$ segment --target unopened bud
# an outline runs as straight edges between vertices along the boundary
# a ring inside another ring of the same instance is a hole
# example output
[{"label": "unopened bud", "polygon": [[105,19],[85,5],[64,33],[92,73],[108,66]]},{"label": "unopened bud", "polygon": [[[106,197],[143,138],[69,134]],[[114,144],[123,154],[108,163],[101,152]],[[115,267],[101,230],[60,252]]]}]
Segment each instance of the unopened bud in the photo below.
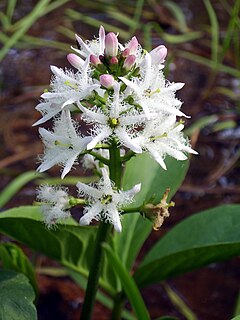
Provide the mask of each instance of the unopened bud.
[{"label": "unopened bud", "polygon": [[130,54],[130,50],[131,49],[127,48],[123,50],[125,51],[122,52],[122,56],[125,57],[126,57]]},{"label": "unopened bud", "polygon": [[127,47],[129,50],[129,54],[131,55],[135,55],[138,47],[138,43],[139,45],[137,38],[134,36],[129,42],[127,46]]},{"label": "unopened bud", "polygon": [[164,63],[167,53],[167,48],[163,45],[161,45],[152,50],[149,54],[150,54],[152,59],[152,63],[156,65]]},{"label": "unopened bud", "polygon": [[77,69],[81,69],[84,63],[84,60],[80,58],[80,57],[75,54],[70,53],[70,54],[67,55],[67,59],[70,64]]},{"label": "unopened bud", "polygon": [[127,70],[127,71],[131,69],[134,64],[136,60],[136,56],[134,55],[129,55],[125,60],[123,66],[123,68]]},{"label": "unopened bud", "polygon": [[118,62],[117,56],[116,58],[115,56],[110,59],[110,64],[114,65],[118,64],[119,60]]},{"label": "unopened bud", "polygon": [[111,32],[107,34],[105,38],[105,55],[108,57],[112,57],[117,56],[118,50],[118,39],[116,35],[112,32]]},{"label": "unopened bud", "polygon": [[108,74],[104,74],[99,77],[100,79],[100,84],[104,87],[108,89],[112,88],[114,83],[114,81],[115,81],[113,76]]},{"label": "unopened bud", "polygon": [[96,56],[91,54],[90,57],[90,62],[95,66],[97,66],[98,64],[102,64],[101,63],[100,59]]}]

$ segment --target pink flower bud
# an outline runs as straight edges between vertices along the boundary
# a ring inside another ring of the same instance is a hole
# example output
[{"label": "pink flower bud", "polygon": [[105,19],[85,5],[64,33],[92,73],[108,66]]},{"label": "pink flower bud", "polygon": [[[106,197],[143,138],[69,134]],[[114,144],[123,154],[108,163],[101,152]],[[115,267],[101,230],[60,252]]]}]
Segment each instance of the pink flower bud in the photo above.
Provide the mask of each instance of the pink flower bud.
[{"label": "pink flower bud", "polygon": [[127,46],[127,47],[129,50],[129,54],[131,55],[135,55],[138,47],[138,43],[139,45],[137,38],[134,36],[129,42]]},{"label": "pink flower bud", "polygon": [[113,64],[118,64],[118,61],[117,57],[112,57],[110,60],[110,64],[115,65]]},{"label": "pink flower bud", "polygon": [[136,56],[134,55],[129,55],[125,60],[123,65],[123,69],[124,67],[127,71],[131,69],[131,68],[134,64],[136,59]]},{"label": "pink flower bud", "polygon": [[90,62],[95,66],[97,66],[98,64],[102,64],[101,63],[100,59],[96,56],[92,54],[90,56]]},{"label": "pink flower bud", "polygon": [[107,34],[105,38],[105,54],[108,58],[110,56],[112,57],[117,55],[118,51],[118,39],[116,35],[112,32],[111,32]]},{"label": "pink flower bud", "polygon": [[108,74],[104,74],[99,77],[100,79],[100,84],[104,87],[108,89],[112,88],[114,83],[114,81],[115,81],[113,76]]},{"label": "pink flower bud", "polygon": [[126,57],[130,54],[130,50],[131,49],[127,48],[123,50],[125,51],[122,52],[122,56],[125,57]]},{"label": "pink flower bud", "polygon": [[77,69],[81,69],[84,63],[84,60],[80,58],[80,57],[75,54],[70,53],[70,54],[67,55],[67,59],[70,64]]},{"label": "pink flower bud", "polygon": [[152,50],[149,54],[150,54],[152,59],[152,63],[156,65],[164,63],[167,53],[167,48],[163,45],[161,45]]}]

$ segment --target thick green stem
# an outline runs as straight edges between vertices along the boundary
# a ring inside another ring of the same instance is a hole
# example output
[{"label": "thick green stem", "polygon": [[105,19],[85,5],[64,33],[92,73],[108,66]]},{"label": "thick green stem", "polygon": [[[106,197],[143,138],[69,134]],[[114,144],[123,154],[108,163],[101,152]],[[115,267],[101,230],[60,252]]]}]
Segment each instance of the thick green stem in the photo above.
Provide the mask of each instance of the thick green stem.
[{"label": "thick green stem", "polygon": [[[89,320],[92,318],[92,314],[97,291],[98,287],[98,283],[101,272],[103,260],[103,252],[102,243],[106,241],[111,229],[111,225],[102,221],[99,226],[95,242],[94,252],[89,273],[88,282],[83,305],[81,316],[80,320]],[[122,165],[120,155],[120,150],[117,145],[117,143],[114,138],[109,149],[110,155],[109,164],[110,178],[115,184],[116,188],[121,188]]]},{"label": "thick green stem", "polygon": [[96,295],[98,287],[98,283],[101,271],[103,254],[102,243],[106,241],[108,235],[111,229],[111,225],[107,224],[108,223],[101,222],[99,226],[95,242],[95,245],[93,257],[90,268],[87,287],[81,315],[81,320],[89,320],[92,318],[92,314]]},{"label": "thick green stem", "polygon": [[114,182],[116,187],[119,189],[121,188],[122,172],[122,166],[120,154],[120,148],[119,148],[115,139],[113,139],[112,142],[111,146],[109,150],[110,154],[110,163],[109,167],[110,173],[110,179]]}]

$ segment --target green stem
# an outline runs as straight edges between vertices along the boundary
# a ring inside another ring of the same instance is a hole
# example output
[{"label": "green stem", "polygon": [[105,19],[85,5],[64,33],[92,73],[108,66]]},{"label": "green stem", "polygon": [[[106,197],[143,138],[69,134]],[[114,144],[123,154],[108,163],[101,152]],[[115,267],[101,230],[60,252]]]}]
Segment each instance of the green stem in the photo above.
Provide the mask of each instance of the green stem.
[{"label": "green stem", "polygon": [[132,151],[130,151],[125,155],[122,157],[121,158],[121,162],[123,163],[128,161],[137,154],[131,150]]},{"label": "green stem", "polygon": [[[120,153],[120,148],[118,148],[117,143],[114,139],[112,142],[111,148],[109,149],[110,153],[110,168],[109,166],[110,172],[110,179],[115,182],[115,186],[119,189],[121,188],[122,176],[122,163]],[[115,297],[113,310],[112,313],[112,320],[120,320],[121,318],[122,310],[124,306],[124,296],[122,299],[122,293]]]},{"label": "green stem", "polygon": [[113,138],[111,146],[109,150],[110,154],[110,162],[109,166],[110,174],[110,179],[114,182],[116,187],[119,189],[121,188],[122,169],[122,166],[120,153],[120,149],[117,144],[117,141],[114,139]]},{"label": "green stem", "polygon": [[112,312],[112,320],[120,320],[122,319],[121,314],[122,316],[122,312],[124,305],[126,297],[124,293],[125,292],[119,292],[121,293],[117,294],[114,300],[114,304]]},{"label": "green stem", "polygon": [[89,320],[92,318],[92,314],[95,300],[98,287],[98,283],[101,271],[103,258],[102,260],[103,254],[102,243],[106,241],[107,237],[110,232],[112,226],[104,222],[101,222],[99,226],[95,242],[95,245],[93,257],[90,268],[87,287],[81,315],[81,320]]},{"label": "green stem", "polygon": [[109,165],[109,160],[97,153],[93,151],[91,151],[88,153],[94,157],[94,158],[98,160],[104,164]]},{"label": "green stem", "polygon": [[[81,320],[89,320],[92,318],[92,314],[94,306],[94,302],[96,297],[97,290],[103,262],[103,252],[102,243],[106,241],[111,229],[111,225],[102,221],[99,226],[95,242],[94,252],[89,273],[88,282],[81,314]],[[110,157],[108,164],[110,173],[110,179],[114,182],[116,187],[119,189],[121,188],[122,164],[121,163],[120,150],[118,147],[117,142],[114,138],[111,145],[109,149]]]}]

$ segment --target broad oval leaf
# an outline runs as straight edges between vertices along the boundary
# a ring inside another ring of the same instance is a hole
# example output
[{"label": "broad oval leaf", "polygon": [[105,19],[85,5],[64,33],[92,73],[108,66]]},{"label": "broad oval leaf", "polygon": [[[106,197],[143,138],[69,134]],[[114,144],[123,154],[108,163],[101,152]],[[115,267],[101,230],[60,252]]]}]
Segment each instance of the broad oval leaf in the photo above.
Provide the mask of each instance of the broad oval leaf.
[{"label": "broad oval leaf", "polygon": [[[14,208],[1,213],[0,216],[0,232],[10,236],[19,241],[27,245],[31,248],[48,256],[58,261],[63,265],[76,271],[87,277],[93,252],[95,236],[97,228],[92,226],[90,227],[81,227],[72,219],[68,219],[62,224],[58,224],[56,228],[51,230],[47,229],[42,220],[42,216],[39,210],[39,207],[26,206],[24,207]],[[100,279],[100,285],[109,292],[115,292],[112,286],[102,279]]]},{"label": "broad oval leaf", "polygon": [[[139,207],[143,202],[148,200],[155,194],[154,202],[156,203],[160,201],[166,189],[170,188],[169,200],[173,196],[180,186],[186,174],[188,167],[188,161],[178,161],[172,158],[167,158],[166,163],[168,170],[163,170],[158,163],[151,158],[147,153],[137,155],[128,162],[127,162],[123,181],[124,189],[126,190],[131,188],[136,184],[141,183],[141,191],[136,197],[134,202],[131,207]],[[148,220],[137,214],[125,214],[122,218],[123,231],[119,234],[115,234],[115,246],[119,256],[128,269],[130,269],[142,245],[152,230],[152,223]]]},{"label": "broad oval leaf", "polygon": [[140,265],[134,276],[137,284],[141,287],[155,283],[214,262],[228,259],[234,256],[239,255],[240,251],[240,205],[224,205],[198,213],[184,220],[175,227],[162,238],[155,245],[148,253]]},{"label": "broad oval leaf", "polygon": [[16,273],[15,271],[0,270],[0,320],[24,320],[28,319],[35,320],[37,319],[37,313],[35,307],[33,303],[35,296],[34,291],[29,282],[28,278],[24,275],[20,273]]}]

